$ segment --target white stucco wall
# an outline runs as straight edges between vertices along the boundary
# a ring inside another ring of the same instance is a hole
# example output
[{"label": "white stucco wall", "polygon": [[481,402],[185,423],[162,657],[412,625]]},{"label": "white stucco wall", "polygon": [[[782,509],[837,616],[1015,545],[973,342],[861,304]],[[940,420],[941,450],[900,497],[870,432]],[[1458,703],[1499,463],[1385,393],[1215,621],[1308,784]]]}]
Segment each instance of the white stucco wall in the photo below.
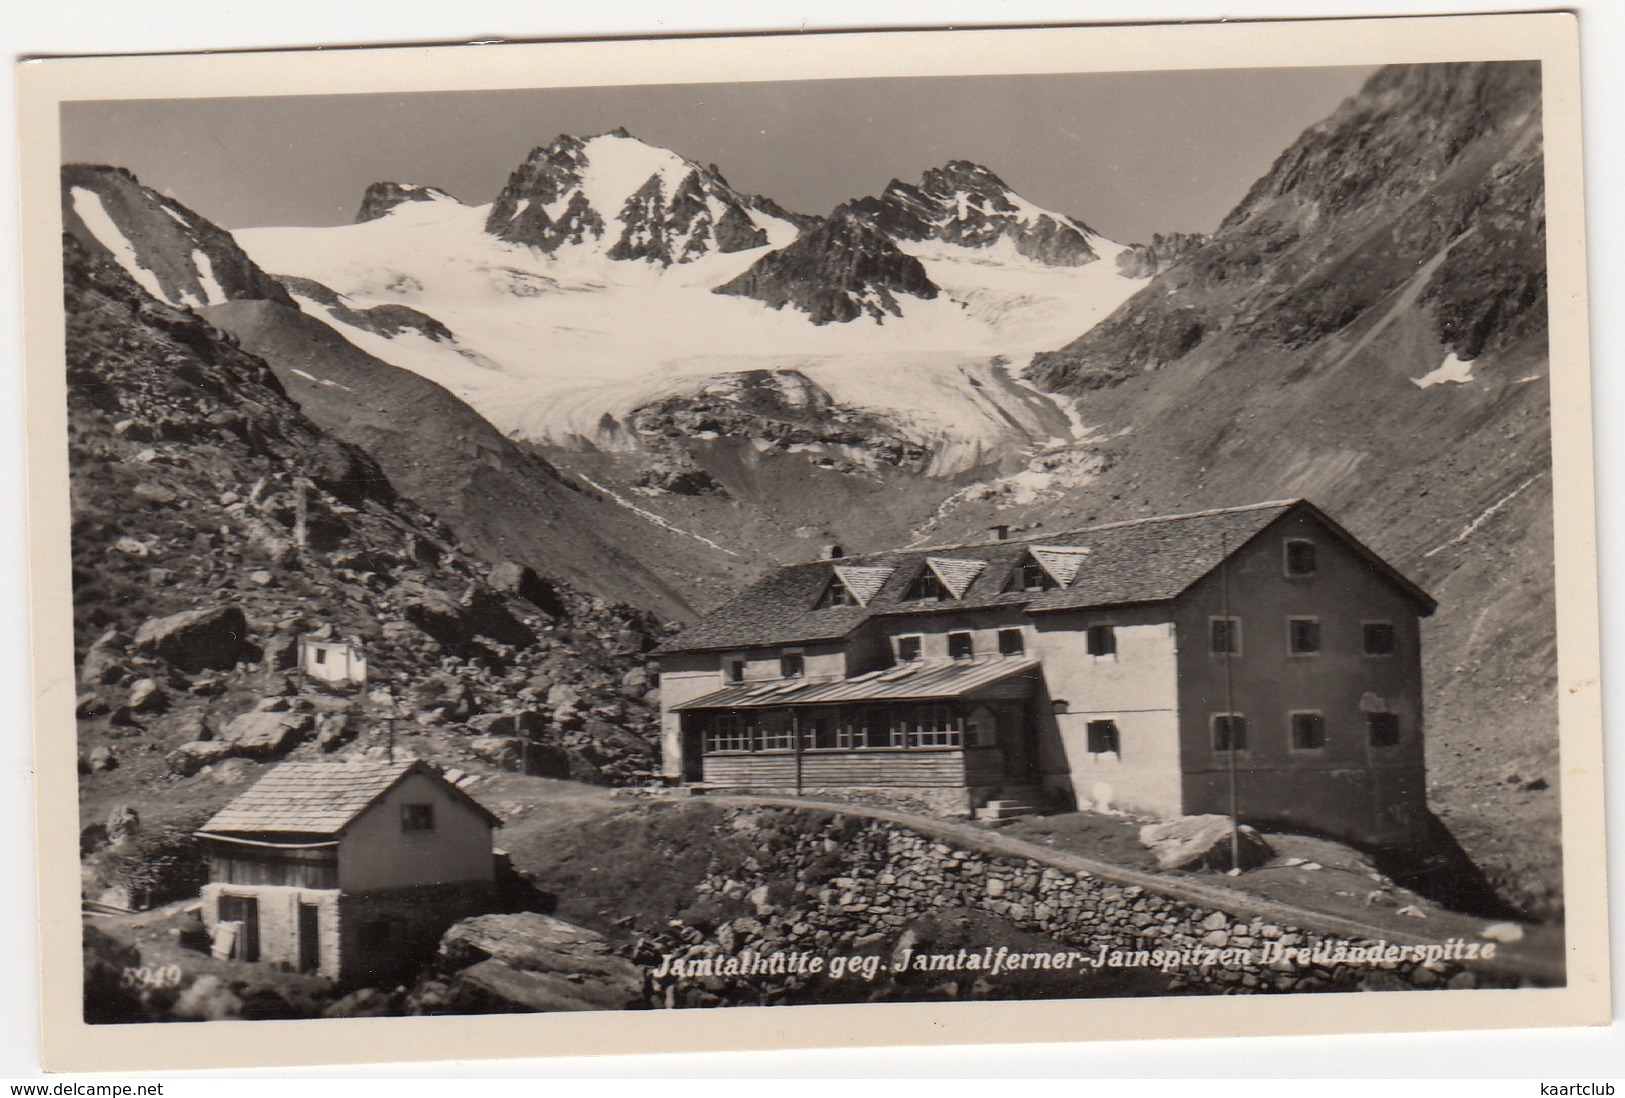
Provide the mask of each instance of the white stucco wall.
[{"label": "white stucco wall", "polygon": [[[1046,769],[1067,779],[1078,801],[1156,815],[1179,813],[1181,786],[1176,634],[1172,623],[1160,607],[1107,612],[1045,615],[1039,619],[1032,650],[1041,659],[1050,699],[1066,701],[1065,712],[1054,714],[1051,732],[1056,741],[1043,746]],[[1120,752],[1094,755],[1088,749],[1087,724],[1094,720],[1112,720],[1118,728]],[[1107,623],[1114,627],[1116,652],[1094,657],[1087,651],[1087,627]]]},{"label": "white stucco wall", "polygon": [[[339,840],[339,886],[346,891],[494,880],[495,873],[490,824],[472,808],[452,795],[442,783],[420,772],[409,775],[346,827]],[[402,828],[401,805],[433,804],[434,830],[414,831]]]}]

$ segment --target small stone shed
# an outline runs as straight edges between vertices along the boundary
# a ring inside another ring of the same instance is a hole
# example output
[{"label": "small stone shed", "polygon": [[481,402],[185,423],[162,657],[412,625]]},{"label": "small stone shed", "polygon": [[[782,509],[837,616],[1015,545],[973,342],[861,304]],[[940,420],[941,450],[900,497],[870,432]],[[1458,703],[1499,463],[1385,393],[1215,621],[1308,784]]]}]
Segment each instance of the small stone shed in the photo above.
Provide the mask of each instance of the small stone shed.
[{"label": "small stone shed", "polygon": [[218,955],[320,974],[344,982],[365,981],[407,972],[434,948],[445,929],[462,918],[488,910],[496,889],[492,832],[501,819],[423,761],[285,762],[208,821],[198,835],[205,847],[210,877],[202,892],[202,913]]}]

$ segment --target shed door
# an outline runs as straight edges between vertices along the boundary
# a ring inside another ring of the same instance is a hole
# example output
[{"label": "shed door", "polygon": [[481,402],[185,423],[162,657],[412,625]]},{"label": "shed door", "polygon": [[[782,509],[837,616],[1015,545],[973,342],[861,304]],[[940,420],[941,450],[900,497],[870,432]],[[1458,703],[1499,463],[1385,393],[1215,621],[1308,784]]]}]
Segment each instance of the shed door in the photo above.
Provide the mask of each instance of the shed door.
[{"label": "shed door", "polygon": [[301,902],[298,906],[298,922],[299,968],[301,972],[316,972],[320,969],[319,905]]},{"label": "shed door", "polygon": [[256,897],[225,893],[221,895],[219,903],[219,918],[223,921],[234,921],[241,925],[234,949],[234,959],[244,961],[258,961],[260,956],[259,939],[258,903]]}]

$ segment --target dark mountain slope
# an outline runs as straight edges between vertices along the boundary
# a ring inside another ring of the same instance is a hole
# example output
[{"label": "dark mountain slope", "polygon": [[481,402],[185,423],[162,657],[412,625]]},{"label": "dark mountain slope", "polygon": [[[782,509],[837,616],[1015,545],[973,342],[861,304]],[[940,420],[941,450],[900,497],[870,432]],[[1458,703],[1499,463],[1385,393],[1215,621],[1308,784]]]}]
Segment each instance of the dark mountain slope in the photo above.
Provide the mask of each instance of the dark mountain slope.
[{"label": "dark mountain slope", "polygon": [[[65,308],[75,645],[80,662],[79,739],[87,770],[80,793],[86,823],[99,823],[114,804],[130,805],[148,826],[221,803],[262,765],[288,752],[311,756],[352,747],[382,754],[396,740],[401,750],[454,762],[469,759],[481,715],[527,708],[539,742],[557,748],[561,766],[575,745],[591,746],[595,757],[568,763],[583,776],[622,780],[649,773],[654,717],[634,668],[654,629],[648,616],[511,568],[496,571],[458,548],[456,535],[395,489],[369,455],[323,431],[286,395],[271,368],[193,313],[158,302],[119,267],[65,234]],[[288,676],[297,634],[318,630],[362,641],[370,658],[369,690],[338,696]],[[229,727],[249,712],[289,730],[288,740],[239,746]],[[233,778],[203,771],[199,750],[231,757]],[[220,627],[178,624],[171,615],[203,616]]]}]

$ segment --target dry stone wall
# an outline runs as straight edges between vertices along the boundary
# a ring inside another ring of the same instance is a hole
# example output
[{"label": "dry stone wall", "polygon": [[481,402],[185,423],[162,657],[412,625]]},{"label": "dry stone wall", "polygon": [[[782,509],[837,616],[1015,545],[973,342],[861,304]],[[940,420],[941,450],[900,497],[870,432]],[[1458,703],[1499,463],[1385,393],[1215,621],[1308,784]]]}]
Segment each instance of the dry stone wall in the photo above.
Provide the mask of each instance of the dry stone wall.
[{"label": "dry stone wall", "polygon": [[[724,824],[761,850],[737,868],[713,873],[697,886],[698,902],[671,922],[669,933],[642,946],[638,958],[650,970],[653,1002],[673,1006],[908,997],[906,985],[922,971],[954,997],[999,998],[1021,982],[1012,955],[1038,956],[1031,943],[1047,941],[1051,959],[1040,967],[1076,972],[1076,995],[1302,992],[1476,987],[1482,980],[1457,959],[1420,957],[1405,946],[1329,939],[1302,930],[1186,903],[1167,895],[1028,860],[989,855],[858,816],[776,808],[738,808],[724,814]],[[948,910],[986,916],[979,940],[943,953],[919,929]],[[1014,933],[1002,941],[984,929],[996,919]],[[1128,983],[1106,979],[1131,973],[1140,978]],[[1000,944],[1008,946],[1003,962],[993,964]]]}]

